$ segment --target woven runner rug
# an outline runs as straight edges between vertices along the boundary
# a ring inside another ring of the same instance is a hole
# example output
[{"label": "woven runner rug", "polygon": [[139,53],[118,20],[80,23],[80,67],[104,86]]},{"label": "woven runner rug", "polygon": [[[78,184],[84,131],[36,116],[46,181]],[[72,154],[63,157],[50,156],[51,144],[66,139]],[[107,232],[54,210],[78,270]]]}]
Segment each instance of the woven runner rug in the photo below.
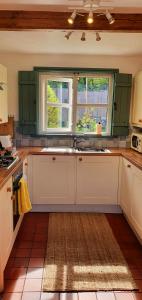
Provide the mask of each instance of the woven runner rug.
[{"label": "woven runner rug", "polygon": [[48,242],[44,270],[43,291],[49,292],[82,291],[93,291],[132,290],[138,289],[137,288],[126,261],[116,240],[107,219],[104,214],[84,213],[51,213],[49,216]]}]

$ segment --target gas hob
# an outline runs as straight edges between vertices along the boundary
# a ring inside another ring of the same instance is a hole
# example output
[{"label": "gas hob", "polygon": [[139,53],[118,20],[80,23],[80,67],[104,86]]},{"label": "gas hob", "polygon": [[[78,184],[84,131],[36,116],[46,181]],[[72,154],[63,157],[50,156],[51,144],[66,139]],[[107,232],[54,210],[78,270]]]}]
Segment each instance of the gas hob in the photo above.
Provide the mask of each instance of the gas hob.
[{"label": "gas hob", "polygon": [[8,156],[0,156],[0,169],[8,169],[14,165],[12,164],[15,164],[18,159],[18,157]]}]

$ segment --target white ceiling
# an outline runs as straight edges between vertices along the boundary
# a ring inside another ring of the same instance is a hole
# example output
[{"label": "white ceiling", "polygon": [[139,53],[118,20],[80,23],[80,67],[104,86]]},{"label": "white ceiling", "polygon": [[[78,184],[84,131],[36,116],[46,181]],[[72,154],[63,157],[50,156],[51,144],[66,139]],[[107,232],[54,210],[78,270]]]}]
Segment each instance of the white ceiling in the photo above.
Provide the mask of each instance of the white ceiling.
[{"label": "white ceiling", "polygon": [[[0,9],[31,9],[35,10],[39,9],[48,10],[53,10],[60,11],[67,10],[69,6],[80,5],[78,6],[82,5],[82,0],[0,0]],[[114,7],[115,11],[126,12],[126,11],[136,13],[142,11],[142,0],[102,0],[101,2],[101,6],[103,6]]]},{"label": "white ceiling", "polygon": [[[91,32],[86,32],[87,38],[87,42],[81,42],[80,40],[81,32],[78,31],[73,33],[69,40],[64,39],[65,32],[59,31],[36,31],[14,32],[6,32],[2,31],[4,32],[0,32],[0,53],[25,53],[46,54],[50,53],[77,54],[112,55],[142,55],[142,33],[101,33],[102,40],[100,42],[96,42],[95,37],[95,33]],[[48,10],[59,11],[68,10],[68,6],[69,7],[77,5],[82,5],[82,0],[0,0],[0,9],[22,9],[27,10],[31,9],[36,10]],[[101,3],[102,6],[114,7],[113,11],[120,12],[142,13],[142,0],[102,0]]]},{"label": "white ceiling", "polygon": [[46,54],[50,53],[57,54],[80,54],[103,55],[142,55],[142,33],[100,33],[102,39],[100,42],[96,42],[94,32],[86,32],[86,41],[84,42],[80,41],[81,33],[82,32],[78,31],[73,33],[69,40],[64,39],[65,32],[57,31],[35,31],[33,32],[27,31],[25,32],[0,32],[0,53],[11,53],[42,54]]}]

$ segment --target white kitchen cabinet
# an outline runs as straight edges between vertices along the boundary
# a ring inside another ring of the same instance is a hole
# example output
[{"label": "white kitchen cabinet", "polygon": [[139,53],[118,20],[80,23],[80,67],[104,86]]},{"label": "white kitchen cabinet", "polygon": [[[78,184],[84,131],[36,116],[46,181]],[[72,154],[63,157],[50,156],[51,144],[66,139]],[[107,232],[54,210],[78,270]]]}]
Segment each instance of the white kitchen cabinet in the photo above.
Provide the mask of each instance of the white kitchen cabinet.
[{"label": "white kitchen cabinet", "polygon": [[131,197],[132,179],[132,167],[133,167],[131,163],[124,158],[122,158],[121,163],[121,169],[120,186],[120,204],[122,209],[127,216],[128,217],[130,217],[131,211]]},{"label": "white kitchen cabinet", "polygon": [[97,156],[79,156],[77,159],[77,204],[117,204],[118,183],[119,167],[119,157]]},{"label": "white kitchen cabinet", "polygon": [[4,68],[4,66],[0,64],[0,124],[8,122],[8,109],[7,92],[7,70],[5,66]]},{"label": "white kitchen cabinet", "polygon": [[132,224],[138,235],[141,239],[142,241],[142,171],[136,167],[134,166],[133,166],[132,171],[132,175],[131,194],[131,216],[130,216]]},{"label": "white kitchen cabinet", "polygon": [[73,204],[75,200],[75,184],[76,180],[75,173],[75,158],[63,155],[60,156],[56,155],[36,155],[32,157],[32,196],[32,203],[35,204]]},{"label": "white kitchen cabinet", "polygon": [[23,162],[23,176],[27,183],[28,181],[28,157],[26,157]]},{"label": "white kitchen cabinet", "polygon": [[120,203],[121,207],[125,214],[130,224],[137,234],[142,241],[142,171],[127,160],[123,158],[122,161],[121,172],[120,193]]},{"label": "white kitchen cabinet", "polygon": [[3,272],[7,262],[11,249],[12,245],[13,229],[13,203],[11,198],[12,196],[12,179],[11,177],[0,191],[0,276],[0,291],[2,291],[3,287]]},{"label": "white kitchen cabinet", "polygon": [[136,75],[134,81],[134,92],[133,97],[132,114],[132,124],[135,126],[142,127],[142,100],[141,102],[142,96],[142,71],[139,71]]}]

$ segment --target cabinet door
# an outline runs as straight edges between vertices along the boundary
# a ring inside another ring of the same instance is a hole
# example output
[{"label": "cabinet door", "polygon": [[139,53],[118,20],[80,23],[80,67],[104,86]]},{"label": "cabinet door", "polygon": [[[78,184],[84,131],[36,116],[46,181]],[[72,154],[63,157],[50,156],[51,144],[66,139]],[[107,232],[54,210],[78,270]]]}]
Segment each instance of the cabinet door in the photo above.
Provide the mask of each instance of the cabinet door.
[{"label": "cabinet door", "polygon": [[120,191],[120,204],[122,209],[127,216],[130,217],[131,203],[131,196],[132,178],[132,167],[133,167],[131,163],[125,159],[123,158],[121,162],[122,162],[121,167],[121,172]]},{"label": "cabinet door", "polygon": [[142,240],[142,171],[134,166],[133,167],[132,171],[132,176],[131,193],[131,218],[132,224],[140,237]]},{"label": "cabinet door", "polygon": [[140,71],[136,76],[134,82],[134,95],[133,104],[132,119],[132,123],[135,125],[139,125],[137,126],[142,127],[142,100],[141,102],[142,96],[142,72]]},{"label": "cabinet door", "polygon": [[56,156],[49,155],[51,156],[41,155],[33,157],[33,181],[32,202],[35,204],[73,204],[75,200],[75,161],[74,157],[64,156],[65,155],[60,156]]},{"label": "cabinet door", "polygon": [[118,181],[119,161],[119,157],[115,157],[95,156],[97,157],[89,156],[81,156],[77,158],[77,203],[80,204],[117,204]]},{"label": "cabinet door", "polygon": [[0,246],[0,254],[2,269],[4,269],[8,259],[11,248],[11,245],[13,233],[13,204],[11,199],[12,193],[12,179],[11,177],[8,181],[0,191]]},{"label": "cabinet door", "polygon": [[0,123],[4,123],[8,122],[8,112],[7,95],[7,71],[5,67],[1,65],[0,66],[0,85],[2,88],[2,90],[0,90]]},{"label": "cabinet door", "polygon": [[28,182],[28,158],[26,157],[23,162],[23,175],[24,179]]}]

